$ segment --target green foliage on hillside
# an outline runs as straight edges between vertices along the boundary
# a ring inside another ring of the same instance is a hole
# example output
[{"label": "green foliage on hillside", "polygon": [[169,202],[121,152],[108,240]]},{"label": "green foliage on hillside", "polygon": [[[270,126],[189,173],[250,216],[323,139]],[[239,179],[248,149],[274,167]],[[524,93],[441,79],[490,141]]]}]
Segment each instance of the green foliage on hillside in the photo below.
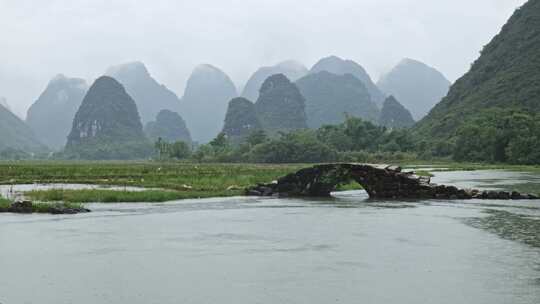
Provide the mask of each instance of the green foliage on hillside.
[{"label": "green foliage on hillside", "polygon": [[[540,112],[540,0],[530,0],[515,12],[499,34],[482,50],[481,55],[468,72],[452,86],[448,94],[415,129],[427,142],[444,141],[456,142],[457,137],[463,137],[463,126],[470,125],[477,120],[482,120],[485,112],[493,108],[498,108],[509,113],[514,110],[535,113]],[[481,153],[474,158],[481,158],[487,154]],[[489,157],[481,160],[489,161]]]},{"label": "green foliage on hillside", "polygon": [[540,163],[540,115],[531,115],[523,112],[515,111],[508,112],[506,109],[493,109],[484,112],[469,123],[462,125],[458,130],[454,145],[453,154],[454,159],[460,161],[472,161],[505,162],[519,164],[536,164]]}]

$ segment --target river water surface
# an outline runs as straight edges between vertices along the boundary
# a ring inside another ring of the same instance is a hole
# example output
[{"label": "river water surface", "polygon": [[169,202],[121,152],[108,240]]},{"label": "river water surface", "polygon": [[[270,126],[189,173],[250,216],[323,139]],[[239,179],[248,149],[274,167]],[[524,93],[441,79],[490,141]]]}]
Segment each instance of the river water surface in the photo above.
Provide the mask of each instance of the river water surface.
[{"label": "river water surface", "polygon": [[[93,304],[262,303],[266,304],[287,303],[471,303],[480,304],[515,303],[540,304],[540,201],[436,201],[402,202],[369,201],[363,191],[337,193],[335,199],[319,200],[240,198],[189,200],[160,204],[91,204],[92,213],[70,216],[0,214],[0,304]],[[520,184],[539,185],[540,175],[497,171],[437,172],[433,182],[454,184],[463,187],[497,188]]]}]

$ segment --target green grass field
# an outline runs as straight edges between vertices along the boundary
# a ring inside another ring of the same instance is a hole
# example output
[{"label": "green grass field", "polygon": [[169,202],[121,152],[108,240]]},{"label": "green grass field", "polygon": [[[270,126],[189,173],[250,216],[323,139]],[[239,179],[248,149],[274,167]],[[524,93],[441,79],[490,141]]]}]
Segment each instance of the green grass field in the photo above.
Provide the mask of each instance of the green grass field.
[{"label": "green grass field", "polygon": [[152,188],[160,188],[181,191],[223,191],[231,186],[244,187],[263,182],[268,182],[304,167],[300,165],[263,165],[241,164],[197,164],[175,163],[141,162],[0,162],[0,184],[49,183],[79,183],[124,186],[136,186]]}]

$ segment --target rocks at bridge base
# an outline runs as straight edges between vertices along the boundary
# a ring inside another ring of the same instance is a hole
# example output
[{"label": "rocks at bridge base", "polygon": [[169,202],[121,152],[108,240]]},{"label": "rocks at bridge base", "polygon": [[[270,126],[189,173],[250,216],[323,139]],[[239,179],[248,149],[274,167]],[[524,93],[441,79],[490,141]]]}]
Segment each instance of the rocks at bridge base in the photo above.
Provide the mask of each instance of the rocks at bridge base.
[{"label": "rocks at bridge base", "polygon": [[460,189],[454,186],[432,184],[429,177],[418,176],[411,172],[402,172],[401,168],[396,166],[378,166],[363,164],[346,164],[335,164],[317,165],[313,167],[302,169],[295,173],[285,176],[270,184],[262,184],[246,189],[246,195],[256,196],[307,197],[328,197],[340,185],[354,180],[364,187],[370,198],[377,199],[500,199],[504,200],[515,199],[537,199],[536,195],[522,194],[517,192],[491,191],[482,191],[474,189]]}]

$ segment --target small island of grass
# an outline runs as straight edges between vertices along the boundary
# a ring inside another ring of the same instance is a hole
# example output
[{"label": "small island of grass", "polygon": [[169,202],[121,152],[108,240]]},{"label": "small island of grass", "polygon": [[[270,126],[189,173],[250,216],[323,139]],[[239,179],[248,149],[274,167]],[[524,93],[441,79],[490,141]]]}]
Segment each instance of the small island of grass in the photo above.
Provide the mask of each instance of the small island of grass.
[{"label": "small island of grass", "polygon": [[69,202],[41,202],[21,201],[13,202],[7,199],[0,197],[0,213],[22,213],[26,214],[35,213],[62,214],[73,214],[90,212],[90,210],[86,209],[82,204]]}]

